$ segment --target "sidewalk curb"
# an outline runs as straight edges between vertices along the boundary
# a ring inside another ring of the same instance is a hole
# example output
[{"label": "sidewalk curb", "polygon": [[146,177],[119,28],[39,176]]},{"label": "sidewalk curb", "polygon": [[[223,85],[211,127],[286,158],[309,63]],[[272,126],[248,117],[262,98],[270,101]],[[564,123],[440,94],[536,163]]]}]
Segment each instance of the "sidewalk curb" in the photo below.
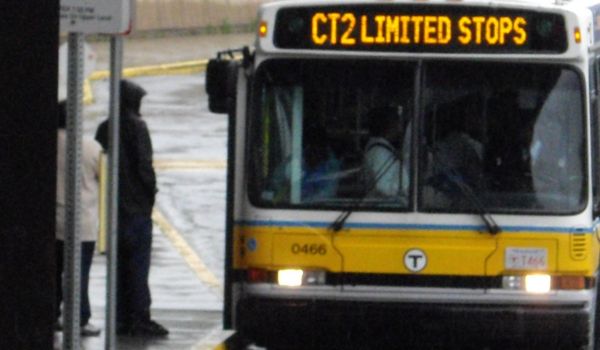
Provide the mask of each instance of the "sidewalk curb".
[{"label": "sidewalk curb", "polygon": [[[123,78],[127,78],[141,76],[147,76],[189,74],[199,73],[205,71],[208,63],[207,59],[202,60],[186,61],[173,63],[154,65],[136,67],[124,68],[122,74]],[[89,78],[84,80],[83,96],[84,94],[83,101],[84,105],[91,105],[94,101],[91,81],[104,80],[110,77],[110,70],[101,70],[92,73]]]},{"label": "sidewalk curb", "polygon": [[83,101],[84,105],[89,105],[93,103],[94,101],[93,93],[92,91],[92,87],[89,79],[85,79],[83,83]]},{"label": "sidewalk curb", "polygon": [[190,350],[224,350],[228,349],[227,345],[227,341],[234,336],[234,331],[230,330],[223,330],[220,326],[211,331],[208,335],[193,346]]},{"label": "sidewalk curb", "polygon": [[[185,61],[181,62],[155,65],[125,68],[122,73],[123,77],[149,76],[158,75],[192,74],[205,71],[208,62],[207,58],[203,60]],[[110,75],[110,71],[106,70],[96,71],[90,75],[89,80],[93,81],[98,80],[108,79]]]}]

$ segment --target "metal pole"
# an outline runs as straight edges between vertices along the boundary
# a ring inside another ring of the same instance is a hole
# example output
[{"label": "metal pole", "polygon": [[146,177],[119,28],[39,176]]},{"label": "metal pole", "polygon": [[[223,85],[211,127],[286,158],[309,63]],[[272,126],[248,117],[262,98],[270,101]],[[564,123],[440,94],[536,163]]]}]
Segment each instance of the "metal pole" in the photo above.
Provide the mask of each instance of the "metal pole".
[{"label": "metal pole", "polygon": [[63,349],[80,349],[80,287],[81,245],[80,228],[81,166],[82,132],[82,119],[83,57],[83,33],[68,33],[68,75],[67,98],[67,137],[66,150],[67,170],[65,178],[66,215],[65,219],[64,288]]},{"label": "metal pole", "polygon": [[118,221],[118,184],[119,154],[120,84],[122,68],[122,56],[123,50],[122,37],[114,34],[111,39],[110,70],[111,68],[110,83],[109,137],[108,171],[107,184],[108,185],[106,226],[107,228],[107,276],[106,299],[105,342],[105,349],[108,350],[116,349],[115,337],[116,329],[116,287],[118,243],[117,235]]}]

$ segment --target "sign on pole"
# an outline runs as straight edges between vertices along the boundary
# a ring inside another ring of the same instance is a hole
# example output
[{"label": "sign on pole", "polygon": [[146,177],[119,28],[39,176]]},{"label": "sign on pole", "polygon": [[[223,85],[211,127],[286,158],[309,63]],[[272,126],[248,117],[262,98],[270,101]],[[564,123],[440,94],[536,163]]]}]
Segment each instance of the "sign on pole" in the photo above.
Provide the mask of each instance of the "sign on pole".
[{"label": "sign on pole", "polygon": [[88,34],[123,34],[128,32],[131,26],[132,8],[130,0],[60,0],[60,32],[74,32]]},{"label": "sign on pole", "polygon": [[133,0],[60,0],[60,32],[69,32],[69,61],[67,95],[68,108],[67,119],[70,123],[67,132],[67,137],[72,155],[68,158],[69,168],[68,179],[74,179],[67,185],[67,193],[72,195],[68,206],[67,227],[65,246],[65,268],[66,276],[64,337],[63,344],[65,349],[79,349],[79,300],[80,258],[79,220],[80,213],[77,209],[79,205],[80,187],[78,183],[81,161],[78,156],[81,152],[81,128],[83,52],[83,38],[85,34],[111,34],[111,93],[109,153],[109,161],[110,171],[108,181],[110,189],[109,194],[109,212],[105,220],[108,224],[108,237],[110,248],[107,266],[107,290],[106,335],[105,348],[111,350],[115,348],[116,274],[116,259],[117,249],[116,234],[117,220],[116,203],[118,180],[118,140],[119,82],[121,74],[122,52],[122,34],[128,34],[132,25]]}]

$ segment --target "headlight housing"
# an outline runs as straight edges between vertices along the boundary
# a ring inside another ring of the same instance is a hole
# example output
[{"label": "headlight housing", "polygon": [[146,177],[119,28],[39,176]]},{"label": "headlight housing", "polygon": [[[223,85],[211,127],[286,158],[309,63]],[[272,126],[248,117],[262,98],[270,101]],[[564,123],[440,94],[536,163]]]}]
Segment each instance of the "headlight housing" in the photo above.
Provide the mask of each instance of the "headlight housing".
[{"label": "headlight housing", "polygon": [[304,269],[292,268],[276,270],[275,271],[258,268],[249,268],[246,272],[246,281],[249,283],[273,283],[283,287],[296,287],[310,285],[324,285],[326,282],[326,271],[319,269]]},{"label": "headlight housing", "polygon": [[515,290],[522,290],[534,294],[542,294],[550,292],[552,289],[552,277],[547,274],[542,274],[537,273],[533,274],[521,275],[507,276],[503,276],[503,281],[502,285],[504,289]]},{"label": "headlight housing", "polygon": [[541,294],[548,293],[553,290],[580,290],[590,288],[594,283],[594,279],[578,275],[574,275],[552,276],[548,274],[536,273],[530,273],[532,274],[520,275],[511,275],[503,276],[502,282],[502,286],[504,289],[525,291],[534,294]]},{"label": "headlight housing", "polygon": [[326,274],[324,270],[313,270],[291,269],[282,269],[277,272],[277,283],[279,286],[292,287],[297,287],[305,285],[321,285],[325,283]]}]

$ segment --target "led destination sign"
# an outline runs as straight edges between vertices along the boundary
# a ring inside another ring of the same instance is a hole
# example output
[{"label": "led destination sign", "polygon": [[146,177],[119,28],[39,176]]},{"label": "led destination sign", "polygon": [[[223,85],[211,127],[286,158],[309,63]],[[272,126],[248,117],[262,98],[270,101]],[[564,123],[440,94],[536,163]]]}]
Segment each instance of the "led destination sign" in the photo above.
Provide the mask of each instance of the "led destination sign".
[{"label": "led destination sign", "polygon": [[565,52],[567,43],[564,19],[558,14],[491,8],[447,6],[443,7],[407,6],[365,6],[357,6],[283,9],[277,15],[274,42],[277,47],[284,48],[334,50],[356,50],[414,52],[504,52],[524,53],[529,52],[551,53]]},{"label": "led destination sign", "polygon": [[[339,45],[351,47],[357,45],[395,45],[404,44],[446,45],[453,41],[457,41],[463,45],[504,45],[512,43],[517,46],[523,46],[527,41],[527,23],[524,17],[520,16],[512,17],[504,16],[500,17],[492,16],[464,16],[457,18],[455,24],[450,16],[394,15],[376,15],[372,17],[363,15],[358,18],[353,13],[319,12],[311,17],[311,34],[313,45]],[[355,30],[358,25],[359,29]]]}]

